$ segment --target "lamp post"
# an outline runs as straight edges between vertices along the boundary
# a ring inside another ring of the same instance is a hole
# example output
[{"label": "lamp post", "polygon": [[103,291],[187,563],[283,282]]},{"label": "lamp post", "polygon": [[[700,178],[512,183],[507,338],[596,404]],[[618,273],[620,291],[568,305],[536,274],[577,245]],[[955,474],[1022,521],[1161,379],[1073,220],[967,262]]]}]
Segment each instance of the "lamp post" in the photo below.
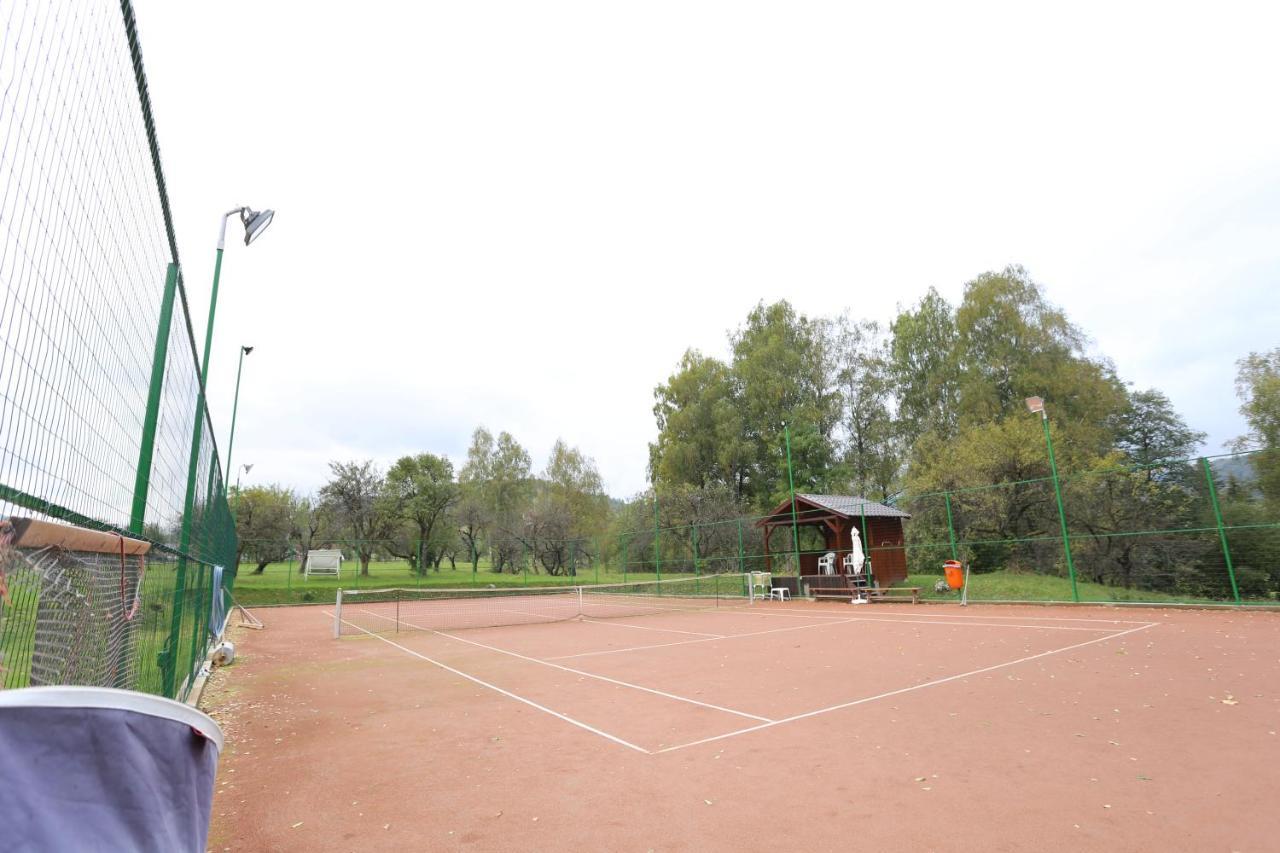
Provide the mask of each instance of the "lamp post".
[{"label": "lamp post", "polygon": [[[199,384],[197,388],[192,440],[179,544],[179,557],[174,584],[174,605],[170,622],[170,631],[162,655],[162,694],[171,698],[177,695],[177,645],[182,629],[182,609],[180,605],[186,592],[188,563],[187,556],[191,548],[202,435],[205,416],[208,370],[227,220],[238,213],[245,230],[245,246],[257,239],[274,218],[274,212],[270,210],[258,212],[242,205],[225,213],[222,218],[217,248],[213,286],[202,362],[198,364]],[[205,504],[212,500],[216,478],[216,457],[211,457]],[[232,559],[235,554],[221,555],[205,555]]]},{"label": "lamp post", "polygon": [[244,357],[251,354],[254,348],[251,346],[241,346],[233,406],[233,413],[229,438],[226,464],[228,471],[231,470],[231,466],[232,452],[234,444],[236,421],[238,410],[238,400]]},{"label": "lamp post", "polygon": [[1051,471],[1058,511],[1064,552],[1071,582],[1073,601],[1079,603],[1079,596],[1077,582],[1061,491],[1059,477],[1049,424],[1043,398],[1036,396],[1027,398],[1025,402],[1029,411],[1034,414],[1039,413],[1041,417],[1044,435],[1051,467]]}]

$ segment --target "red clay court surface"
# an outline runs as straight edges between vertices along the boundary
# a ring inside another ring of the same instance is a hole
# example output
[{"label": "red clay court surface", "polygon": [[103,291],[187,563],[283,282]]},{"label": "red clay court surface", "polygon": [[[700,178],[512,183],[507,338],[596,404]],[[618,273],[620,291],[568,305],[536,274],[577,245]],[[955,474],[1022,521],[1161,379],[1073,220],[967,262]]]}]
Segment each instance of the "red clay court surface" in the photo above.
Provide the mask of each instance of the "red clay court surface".
[{"label": "red clay court surface", "polygon": [[215,802],[211,850],[587,850],[591,851],[1118,850],[1265,851],[1280,848],[1280,613],[1100,608],[872,605],[797,601],[627,618],[332,638],[332,606],[258,610],[267,630],[241,634],[241,661],[221,675],[208,708],[229,730]]}]

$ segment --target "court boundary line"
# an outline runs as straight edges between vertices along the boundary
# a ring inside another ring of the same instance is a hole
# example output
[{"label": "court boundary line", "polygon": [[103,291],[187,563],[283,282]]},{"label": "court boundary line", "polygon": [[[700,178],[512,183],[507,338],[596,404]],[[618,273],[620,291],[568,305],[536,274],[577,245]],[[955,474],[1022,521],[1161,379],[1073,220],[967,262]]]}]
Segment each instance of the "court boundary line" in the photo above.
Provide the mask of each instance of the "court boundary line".
[{"label": "court boundary line", "polygon": [[[1066,621],[1097,622],[1120,625],[1136,625],[1158,624],[1140,620],[1120,620],[1099,618],[1035,616],[1026,614],[1009,616],[986,614],[982,615],[970,614],[938,614],[931,614],[929,618],[954,619],[994,619],[1011,620],[1018,619],[1044,621]],[[843,618],[835,614],[828,615],[824,614],[809,615],[797,613],[787,613],[777,612],[778,609],[765,605],[761,612],[753,608],[751,612],[755,615],[768,615],[792,618],[822,618],[826,619]],[[915,614],[898,611],[880,611],[887,615],[910,616]],[[862,619],[872,614],[865,614]]]},{"label": "court boundary line", "polygon": [[[526,661],[557,669],[578,675],[649,693],[673,700],[690,704],[725,713],[766,722],[773,722],[770,718],[705,702],[656,689],[569,667],[551,661],[535,658],[515,652],[464,638],[442,631],[422,627],[401,618],[400,623],[408,625],[422,632],[436,635]],[[362,611],[374,617],[393,622],[398,620],[368,611]]]},{"label": "court boundary line", "polygon": [[[343,623],[408,654],[481,686],[487,688],[610,741],[651,756],[653,752],[616,736],[559,712],[436,660],[342,619]],[[325,612],[326,618],[333,619],[333,612]]]},{"label": "court boundary line", "polygon": [[718,741],[833,712],[974,676],[1104,642],[1158,626],[1161,623],[1149,622],[1136,627],[1061,648],[1039,653],[919,684],[810,711],[750,727],[656,750],[652,754],[657,755]]}]

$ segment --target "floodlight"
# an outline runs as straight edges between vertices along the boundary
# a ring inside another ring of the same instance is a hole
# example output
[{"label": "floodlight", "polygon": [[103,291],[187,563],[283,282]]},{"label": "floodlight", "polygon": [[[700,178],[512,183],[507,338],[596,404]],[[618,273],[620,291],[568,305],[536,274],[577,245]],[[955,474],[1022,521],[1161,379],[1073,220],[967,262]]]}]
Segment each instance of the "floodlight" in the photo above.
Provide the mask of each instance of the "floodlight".
[{"label": "floodlight", "polygon": [[243,354],[247,356],[253,352],[254,348],[253,346],[243,346],[241,347]]},{"label": "floodlight", "polygon": [[1026,398],[1025,403],[1030,413],[1039,413],[1044,415],[1045,413],[1044,399],[1038,396],[1034,396]]},{"label": "floodlight", "polygon": [[240,211],[242,222],[245,228],[245,246],[250,245],[267,227],[273,219],[275,211],[268,209],[258,212],[246,207]]}]

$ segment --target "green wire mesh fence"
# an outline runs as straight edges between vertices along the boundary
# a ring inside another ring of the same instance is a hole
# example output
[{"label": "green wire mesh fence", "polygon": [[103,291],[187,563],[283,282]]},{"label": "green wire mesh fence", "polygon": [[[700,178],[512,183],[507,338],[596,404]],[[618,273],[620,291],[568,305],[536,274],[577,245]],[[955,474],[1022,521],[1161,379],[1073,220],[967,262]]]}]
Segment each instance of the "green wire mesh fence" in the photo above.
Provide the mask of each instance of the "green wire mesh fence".
[{"label": "green wire mesh fence", "polygon": [[[798,495],[793,529],[790,505],[770,516],[726,517],[671,524],[679,509],[658,507],[656,526],[605,529],[597,535],[571,539],[539,537],[530,530],[492,529],[472,542],[420,543],[410,537],[367,542],[330,538],[324,545],[342,550],[345,560],[339,577],[307,577],[299,554],[278,542],[244,542],[238,594],[248,601],[328,601],[334,588],[531,585],[629,582],[687,575],[770,571],[798,593],[840,581],[823,579],[822,557],[832,553],[831,569],[839,574],[850,548],[848,528],[856,530],[874,584],[920,586],[923,598],[956,598],[943,582],[943,562],[959,559],[969,571],[968,600],[1263,604],[1280,600],[1280,450],[1265,450],[1139,466],[1110,465],[1080,472],[1064,472],[1056,490],[1046,461],[1045,476],[1003,483],[970,485],[894,497],[889,506],[857,497]],[[652,496],[632,517],[654,518]]]},{"label": "green wire mesh fence", "polygon": [[[153,542],[141,608],[156,623],[143,631],[149,642],[130,645],[140,660],[134,681],[120,685],[175,696],[186,690],[208,640],[201,626],[214,564],[231,566],[236,550],[235,532],[202,388],[195,342],[130,2],[28,0],[7,5],[0,43],[0,204],[0,517],[51,519]],[[5,654],[4,686],[23,686],[31,677],[23,656],[21,627],[40,598],[30,589],[0,597],[0,653]]]}]

